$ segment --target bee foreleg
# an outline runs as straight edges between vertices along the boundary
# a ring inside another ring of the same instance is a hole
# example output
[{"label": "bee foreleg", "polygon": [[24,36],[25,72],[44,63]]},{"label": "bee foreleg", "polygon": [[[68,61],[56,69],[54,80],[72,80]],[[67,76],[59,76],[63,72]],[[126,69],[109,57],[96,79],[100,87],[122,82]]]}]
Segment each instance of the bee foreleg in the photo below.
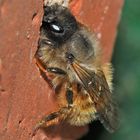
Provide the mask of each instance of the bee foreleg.
[{"label": "bee foreleg", "polygon": [[40,60],[36,58],[36,62],[37,66],[41,69],[40,70],[44,72],[44,73],[48,72],[61,75],[66,75],[66,72],[63,70],[59,68],[55,67],[48,67],[46,68],[42,65]]},{"label": "bee foreleg", "polygon": [[49,72],[61,75],[66,75],[66,72],[63,70],[59,68],[55,67],[48,67],[47,70]]}]

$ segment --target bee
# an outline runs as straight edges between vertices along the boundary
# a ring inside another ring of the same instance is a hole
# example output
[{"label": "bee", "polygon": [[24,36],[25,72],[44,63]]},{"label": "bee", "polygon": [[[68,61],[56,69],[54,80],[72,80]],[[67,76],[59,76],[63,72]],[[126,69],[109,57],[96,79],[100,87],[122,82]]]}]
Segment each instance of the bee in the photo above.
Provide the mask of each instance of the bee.
[{"label": "bee", "polygon": [[101,59],[101,51],[99,43],[94,34],[89,31],[86,27],[78,22],[72,14],[69,9],[57,4],[53,5],[44,7],[44,14],[42,23],[38,48],[35,57],[37,65],[42,73],[46,74],[48,78],[51,82],[52,87],[55,91],[56,101],[58,104],[58,110],[53,112],[42,118],[36,128],[47,127],[55,124],[62,121],[65,121],[71,125],[82,126],[91,122],[98,119],[109,132],[114,132],[118,126],[118,118],[117,107],[112,94],[112,69],[110,64],[102,64]]}]

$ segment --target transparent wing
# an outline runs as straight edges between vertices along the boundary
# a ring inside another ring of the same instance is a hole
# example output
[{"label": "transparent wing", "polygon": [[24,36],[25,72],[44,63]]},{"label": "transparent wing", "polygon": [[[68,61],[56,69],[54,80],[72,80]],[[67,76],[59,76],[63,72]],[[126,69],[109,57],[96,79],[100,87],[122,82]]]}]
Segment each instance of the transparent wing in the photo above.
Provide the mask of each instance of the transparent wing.
[{"label": "transparent wing", "polygon": [[117,106],[113,99],[112,95],[107,82],[104,74],[103,71],[99,70],[99,71],[95,73],[96,72],[87,69],[81,66],[77,63],[73,63],[72,65],[73,69],[80,80],[82,85],[89,94],[92,100],[97,111],[97,116],[98,118],[104,126],[108,131],[113,132],[118,128],[118,115]]}]

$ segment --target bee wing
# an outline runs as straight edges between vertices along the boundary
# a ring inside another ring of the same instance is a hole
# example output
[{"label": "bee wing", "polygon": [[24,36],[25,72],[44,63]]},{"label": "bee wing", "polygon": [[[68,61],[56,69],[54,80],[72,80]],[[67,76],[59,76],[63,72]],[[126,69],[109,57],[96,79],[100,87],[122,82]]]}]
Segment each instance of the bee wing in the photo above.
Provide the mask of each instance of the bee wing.
[{"label": "bee wing", "polygon": [[118,128],[118,121],[117,108],[116,104],[113,100],[113,98],[107,82],[104,74],[101,70],[95,73],[96,72],[87,69],[81,66],[77,63],[73,63],[72,65],[73,69],[80,80],[82,85],[84,88],[89,94],[95,106],[97,113],[97,117],[108,131],[113,132]]}]

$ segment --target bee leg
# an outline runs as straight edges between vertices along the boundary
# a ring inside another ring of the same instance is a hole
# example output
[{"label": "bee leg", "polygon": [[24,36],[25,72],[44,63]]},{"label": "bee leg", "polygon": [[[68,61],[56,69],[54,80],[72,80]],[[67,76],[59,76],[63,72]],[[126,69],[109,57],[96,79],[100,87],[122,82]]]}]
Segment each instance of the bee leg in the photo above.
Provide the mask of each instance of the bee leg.
[{"label": "bee leg", "polygon": [[71,89],[69,87],[66,91],[66,100],[68,105],[64,107],[62,107],[56,112],[54,112],[50,114],[49,115],[44,117],[36,126],[33,132],[33,136],[37,130],[41,128],[44,128],[49,126],[54,125],[61,121],[62,120],[63,120],[67,117],[67,113],[65,112],[69,112],[72,107],[73,101],[73,93]]},{"label": "bee leg", "polygon": [[36,64],[42,72],[46,73],[47,72],[45,68],[41,62],[38,58],[35,58],[36,62]]},{"label": "bee leg", "polygon": [[45,65],[44,67],[40,60],[36,58],[36,62],[37,66],[41,69],[40,70],[44,72],[44,73],[49,72],[56,74],[62,75],[66,75],[66,72],[63,70],[59,68],[55,67],[51,67],[45,68]]},{"label": "bee leg", "polygon": [[63,70],[59,68],[55,67],[49,67],[48,66],[47,71],[55,74],[64,75],[66,75],[66,72]]},{"label": "bee leg", "polygon": [[58,123],[62,117],[60,110],[58,112],[54,112],[50,114],[47,116],[43,117],[41,121],[36,125],[33,131],[33,135],[35,135],[35,134],[38,129],[47,127]]},{"label": "bee leg", "polygon": [[41,127],[45,126],[45,127],[55,124],[60,120],[65,118],[64,115],[65,117],[65,112],[71,108],[73,103],[73,93],[71,89],[69,87],[66,91],[66,99],[68,106],[62,107],[60,108],[58,112],[54,112],[50,114],[47,116],[46,116],[40,121],[39,126],[43,126]]},{"label": "bee leg", "polygon": [[73,103],[73,94],[72,90],[68,88],[66,92],[66,98],[68,105],[68,107],[71,107]]},{"label": "bee leg", "polygon": [[58,124],[59,122],[65,120],[67,118],[68,114],[69,111],[71,110],[73,102],[73,93],[71,89],[69,87],[66,91],[66,98],[65,96],[67,103],[67,105],[62,107],[59,108],[61,109],[57,110],[59,111],[53,112],[50,114],[42,118],[40,122],[36,125],[33,131],[32,136],[34,136],[38,130],[38,129],[45,128],[49,127],[50,126]]}]

